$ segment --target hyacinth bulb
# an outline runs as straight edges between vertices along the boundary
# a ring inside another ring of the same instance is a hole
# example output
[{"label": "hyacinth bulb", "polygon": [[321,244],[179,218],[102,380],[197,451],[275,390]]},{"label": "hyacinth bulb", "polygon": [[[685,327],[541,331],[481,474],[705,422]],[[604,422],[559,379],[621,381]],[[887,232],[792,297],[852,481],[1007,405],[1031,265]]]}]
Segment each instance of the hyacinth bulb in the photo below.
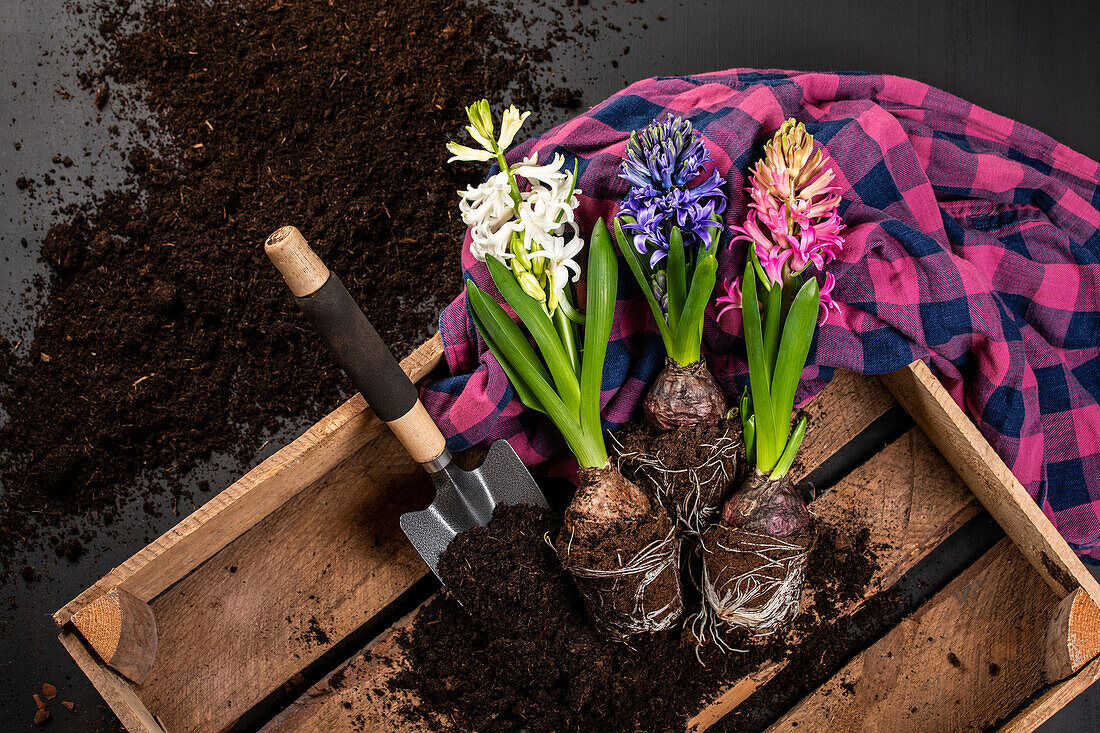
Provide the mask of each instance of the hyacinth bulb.
[{"label": "hyacinth bulb", "polygon": [[666,366],[658,375],[643,402],[643,411],[648,423],[665,431],[679,427],[703,424],[718,424],[725,416],[727,405],[725,394],[707,368],[704,359],[683,366],[671,359],[666,359]]},{"label": "hyacinth bulb", "polygon": [[722,519],[727,526],[763,534],[773,537],[789,537],[804,534],[809,530],[811,519],[806,505],[788,478],[769,480],[758,473],[750,478],[741,490],[732,495],[723,508]]},{"label": "hyacinth bulb", "polygon": [[649,500],[637,485],[625,478],[617,469],[610,465],[601,469],[579,468],[579,485],[576,495],[564,513],[564,525],[570,536],[584,538],[597,537],[608,532],[610,527],[622,522],[639,521],[650,514],[652,508]]}]

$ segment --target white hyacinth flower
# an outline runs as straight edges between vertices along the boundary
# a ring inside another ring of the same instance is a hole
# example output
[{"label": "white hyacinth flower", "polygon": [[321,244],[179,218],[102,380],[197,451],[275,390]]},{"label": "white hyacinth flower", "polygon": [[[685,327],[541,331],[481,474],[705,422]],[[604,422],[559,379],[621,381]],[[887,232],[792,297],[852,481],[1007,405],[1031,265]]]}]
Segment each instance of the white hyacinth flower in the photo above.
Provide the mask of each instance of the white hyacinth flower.
[{"label": "white hyacinth flower", "polygon": [[517,211],[522,226],[524,247],[530,252],[532,242],[546,248],[552,247],[555,238],[560,238],[557,231],[564,226],[576,230],[572,209],[574,203],[563,199],[568,193],[568,186],[557,190],[543,186],[536,185],[523,194],[523,200]]},{"label": "white hyacinth flower", "polygon": [[466,146],[453,142],[448,142],[446,146],[452,157],[448,159],[448,163],[456,161],[484,162],[495,159],[495,154],[486,150],[480,150]]},{"label": "white hyacinth flower", "polygon": [[550,290],[548,301],[551,310],[556,307],[561,294],[568,282],[572,272],[572,279],[575,283],[579,278],[581,273],[580,266],[574,258],[580,253],[584,245],[584,240],[580,237],[575,235],[567,243],[563,237],[554,237],[551,246],[530,254],[531,259],[542,257],[548,259],[548,268],[550,275]]},{"label": "white hyacinth flower", "polygon": [[468,125],[465,129],[472,138],[488,152],[495,152],[493,148],[493,141],[492,137],[485,137],[477,128],[472,125]]},{"label": "white hyacinth flower", "polygon": [[517,165],[512,167],[513,173],[517,176],[521,176],[534,183],[540,183],[556,191],[560,190],[562,196],[568,191],[571,174],[562,170],[566,159],[560,153],[556,154],[549,164],[538,166],[538,155],[536,151],[532,156],[526,157]]},{"label": "white hyacinth flower", "polygon": [[526,111],[521,114],[515,106],[511,104],[503,113],[501,124],[501,131],[497,143],[500,150],[504,151],[510,146],[521,126],[531,113],[530,111]]},{"label": "white hyacinth flower", "polygon": [[497,225],[512,217],[513,203],[509,178],[505,172],[499,172],[477,187],[468,186],[466,191],[459,191],[460,201],[459,206],[463,221],[468,228],[487,221]]},{"label": "white hyacinth flower", "polygon": [[509,251],[513,233],[519,228],[516,221],[507,221],[497,226],[489,222],[480,223],[470,228],[472,241],[471,240],[470,250],[472,255],[479,261],[483,262],[491,255],[504,262],[515,256]]},{"label": "white hyacinth flower", "polygon": [[[501,161],[504,169],[478,186],[459,191],[461,219],[471,232],[470,252],[476,259],[483,262],[491,255],[505,262],[522,255],[510,264],[521,287],[553,314],[571,277],[575,282],[580,276],[580,266],[574,259],[584,246],[574,212],[579,203],[573,172],[564,170],[565,157],[556,153],[551,162],[540,166],[536,152],[512,167]],[[498,158],[510,146],[530,112],[520,113],[514,105],[503,111],[499,137],[494,139],[492,119],[487,101],[481,100],[466,109],[470,124],[466,131],[482,150],[451,142],[446,145],[453,156],[449,162],[457,160],[483,162]],[[531,270],[528,259],[544,258],[546,262]],[[527,190],[520,190],[525,180]]]}]

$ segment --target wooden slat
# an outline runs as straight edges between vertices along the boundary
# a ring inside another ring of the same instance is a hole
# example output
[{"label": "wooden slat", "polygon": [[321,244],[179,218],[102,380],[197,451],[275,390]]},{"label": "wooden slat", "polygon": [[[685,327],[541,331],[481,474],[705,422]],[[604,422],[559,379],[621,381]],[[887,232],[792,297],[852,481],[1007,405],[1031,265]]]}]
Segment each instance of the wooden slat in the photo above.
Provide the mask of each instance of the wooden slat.
[{"label": "wooden slat", "polygon": [[[959,526],[977,510],[973,498],[950,469],[917,431],[912,431],[831,491],[813,504],[815,513],[835,501],[834,494],[860,493],[864,490],[906,492],[906,500],[872,502],[914,516],[914,530],[908,534],[893,523],[891,536],[904,550],[904,556],[915,556],[912,545],[918,541],[920,523],[937,516],[943,520],[932,534],[942,536],[948,526]],[[318,731],[342,729],[353,725],[356,714],[371,720],[387,720],[388,730],[417,730],[415,723],[406,723],[393,712],[416,702],[400,692],[399,702],[388,695],[350,698],[347,688],[386,690],[385,682],[405,663],[389,639],[377,646],[387,653],[361,652],[342,667],[339,678],[344,688],[334,688],[326,681],[319,682],[295,704],[292,711],[271,722],[264,731]],[[842,445],[897,403],[876,380],[841,372],[830,386],[807,409],[815,442],[808,436],[801,471],[810,472]],[[743,680],[733,681],[710,711],[715,721],[783,668],[781,664],[765,665]],[[874,482],[879,462],[893,467],[882,472],[891,479]],[[897,481],[894,477],[916,470],[913,480]],[[939,511],[926,507],[924,503],[942,500]],[[353,700],[352,710],[343,706]],[[833,513],[847,511],[839,506]]]},{"label": "wooden slat", "polygon": [[786,668],[788,660],[764,662],[757,670],[730,684],[708,705],[686,722],[687,733],[699,733],[710,728],[724,716],[736,708]]},{"label": "wooden slat", "polygon": [[59,636],[59,640],[115,713],[121,722],[130,733],[165,733],[126,679],[101,663],[92,650],[80,636],[64,629]]},{"label": "wooden slat", "polygon": [[1052,589],[1062,598],[1081,586],[1100,606],[1100,583],[1091,575],[1034,501],[959,406],[954,402],[924,362],[918,361],[903,369],[883,377],[883,381],[897,399],[910,413]]},{"label": "wooden slat", "polygon": [[1007,537],[870,648],[853,658],[840,672],[793,708],[769,729],[770,733],[835,730],[889,730],[893,733],[929,733],[979,730],[1001,719],[1042,685],[1045,633],[1060,599]]},{"label": "wooden slat", "polygon": [[215,731],[223,728],[385,607],[429,571],[397,525],[401,513],[426,506],[431,498],[430,480],[408,458],[395,438],[386,432],[363,446],[357,453],[298,495],[150,603],[161,625],[158,658],[141,689],[141,698],[170,730]]},{"label": "wooden slat", "polygon": [[[373,416],[360,395],[356,395],[314,425],[296,440],[271,456],[163,535],[116,568],[53,615],[59,626],[65,624],[77,610],[111,589],[120,586],[142,600],[149,601],[311,484],[385,430],[384,425]],[[402,361],[402,366],[415,382],[428,374],[442,358],[442,344],[438,333]]]},{"label": "wooden slat", "polygon": [[998,729],[998,733],[1029,733],[1048,720],[1082,692],[1100,680],[1100,657],[1097,657],[1074,675],[1058,683],[1051,686]]},{"label": "wooden slat", "polygon": [[[327,733],[346,730],[372,731],[401,730],[410,733],[424,733],[433,729],[426,721],[408,719],[401,709],[416,702],[401,690],[390,691],[386,685],[396,674],[409,670],[407,657],[398,649],[393,631],[408,626],[418,609],[397,623],[346,664],[326,677],[264,727],[262,733],[273,731],[294,731],[298,733]],[[432,716],[435,721],[443,725],[444,719]]]},{"label": "wooden slat", "polygon": [[851,525],[869,528],[869,544],[877,548],[879,566],[865,597],[890,587],[930,552],[981,511],[981,506],[957,474],[920,430],[912,429],[843,479],[832,490],[811,504],[811,511],[818,519],[839,526]]},{"label": "wooden slat", "polygon": [[829,384],[805,409],[807,416],[807,431],[790,474],[796,480],[800,480],[835,453],[863,430],[897,404],[892,395],[878,380],[841,369]]},{"label": "wooden slat", "polygon": [[[913,429],[888,446],[842,480],[830,491],[809,506],[817,521],[856,528],[867,527],[869,531],[868,545],[875,547],[879,566],[861,598],[836,609],[841,616],[854,614],[873,594],[891,586],[932,550],[980,511],[980,505],[958,476],[919,430]],[[693,733],[705,730],[729,713],[758,689],[768,683],[785,665],[765,664],[760,670],[731,684],[723,694],[689,721],[687,729]]]}]

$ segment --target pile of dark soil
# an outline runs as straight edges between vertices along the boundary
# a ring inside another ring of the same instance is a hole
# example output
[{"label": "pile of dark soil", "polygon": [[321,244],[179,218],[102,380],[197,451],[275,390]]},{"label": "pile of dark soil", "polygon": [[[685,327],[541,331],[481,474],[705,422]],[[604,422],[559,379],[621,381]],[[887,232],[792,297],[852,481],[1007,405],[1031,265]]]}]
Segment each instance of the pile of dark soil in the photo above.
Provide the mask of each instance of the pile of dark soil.
[{"label": "pile of dark soil", "polygon": [[155,127],[139,119],[151,141],[127,154],[133,185],[71,208],[46,237],[41,256],[52,266],[48,304],[39,316],[29,355],[0,340],[0,403],[11,419],[0,431],[0,473],[5,499],[0,510],[0,552],[18,547],[67,515],[98,508],[109,516],[120,493],[154,489],[159,477],[179,491],[190,468],[217,451],[249,461],[265,436],[283,418],[317,416],[337,405],[345,385],[261,251],[264,238],[279,225],[296,224],[342,279],[400,357],[429,333],[439,310],[460,288],[459,248],[462,232],[454,192],[483,173],[472,166],[447,166],[444,143],[460,134],[463,104],[486,95],[497,107],[504,97],[548,117],[539,95],[570,100],[576,95],[539,89],[532,69],[547,53],[509,39],[509,18],[478,2],[438,0],[312,2],[308,0],[180,0],[140,4],[106,2],[99,9],[106,64],[83,77],[98,106],[130,107],[118,83],[134,84],[156,115]]},{"label": "pile of dark soil", "polygon": [[838,606],[861,596],[876,567],[865,529],[853,537],[840,528],[823,526],[810,560],[806,593],[814,600],[789,630],[760,641],[744,635],[730,640],[747,652],[724,654],[709,646],[697,651],[689,634],[680,630],[633,637],[629,645],[609,641],[594,630],[575,587],[543,537],[556,535],[561,523],[550,511],[523,507],[499,508],[490,527],[471,530],[455,540],[442,558],[441,570],[450,591],[463,600],[464,608],[447,596],[438,596],[420,612],[412,629],[400,640],[415,672],[399,676],[394,686],[416,691],[422,707],[404,711],[411,716],[445,715],[462,730],[591,731],[682,730],[684,722],[713,700],[724,684],[741,678],[768,660],[789,659],[785,689],[796,693],[829,674],[843,648],[835,619]]}]

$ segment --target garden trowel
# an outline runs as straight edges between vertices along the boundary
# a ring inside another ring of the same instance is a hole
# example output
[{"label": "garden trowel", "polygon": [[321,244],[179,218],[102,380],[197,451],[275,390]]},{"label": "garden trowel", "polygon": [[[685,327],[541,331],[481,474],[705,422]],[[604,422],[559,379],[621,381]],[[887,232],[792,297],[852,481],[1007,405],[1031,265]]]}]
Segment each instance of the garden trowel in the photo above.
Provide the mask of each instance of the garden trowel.
[{"label": "garden trowel", "polygon": [[439,576],[439,557],[457,534],[479,525],[488,525],[497,504],[548,506],[542,492],[511,446],[502,439],[493,443],[480,467],[467,472],[453,463],[442,434],[419,400],[417,390],[337,276],[329,271],[296,228],[288,225],[273,233],[265,243],[265,251],[282,274],[303,312],[321,335],[336,363],[344,370],[377,416],[385,421],[411,457],[419,463],[431,477],[437,491],[434,500],[426,510],[404,513],[399,520],[403,531],[433,572]]}]

